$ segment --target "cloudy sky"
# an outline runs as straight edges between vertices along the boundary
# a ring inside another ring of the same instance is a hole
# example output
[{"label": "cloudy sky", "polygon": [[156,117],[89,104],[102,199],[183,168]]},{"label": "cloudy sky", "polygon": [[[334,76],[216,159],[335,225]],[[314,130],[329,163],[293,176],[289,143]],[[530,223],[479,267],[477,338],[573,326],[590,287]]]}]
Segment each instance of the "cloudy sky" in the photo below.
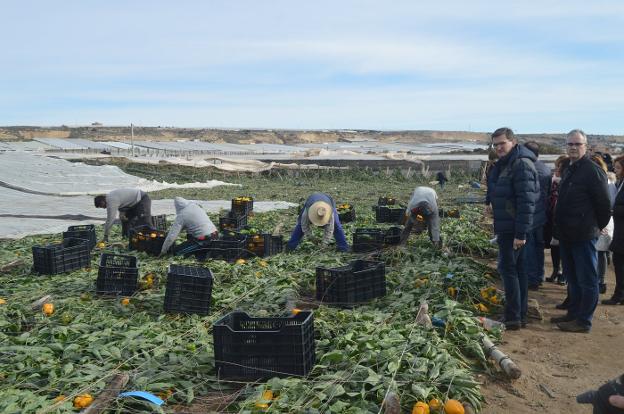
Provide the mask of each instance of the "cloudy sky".
[{"label": "cloudy sky", "polygon": [[521,133],[565,132],[577,126],[591,133],[624,134],[624,1],[464,1],[291,1],[206,1],[100,1],[78,0],[49,1],[3,0],[0,39],[0,125],[81,125],[97,121],[110,125],[138,125],[194,127],[349,129],[431,129],[489,131],[506,124]]}]

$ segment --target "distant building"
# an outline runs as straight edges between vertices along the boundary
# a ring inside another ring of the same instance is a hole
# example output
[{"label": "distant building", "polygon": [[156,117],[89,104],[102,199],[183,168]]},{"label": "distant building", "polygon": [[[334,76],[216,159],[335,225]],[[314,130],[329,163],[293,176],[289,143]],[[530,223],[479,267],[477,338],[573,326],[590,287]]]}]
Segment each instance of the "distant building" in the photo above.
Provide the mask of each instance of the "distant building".
[{"label": "distant building", "polygon": [[98,122],[94,122],[90,125],[95,126],[102,126],[103,124]]}]

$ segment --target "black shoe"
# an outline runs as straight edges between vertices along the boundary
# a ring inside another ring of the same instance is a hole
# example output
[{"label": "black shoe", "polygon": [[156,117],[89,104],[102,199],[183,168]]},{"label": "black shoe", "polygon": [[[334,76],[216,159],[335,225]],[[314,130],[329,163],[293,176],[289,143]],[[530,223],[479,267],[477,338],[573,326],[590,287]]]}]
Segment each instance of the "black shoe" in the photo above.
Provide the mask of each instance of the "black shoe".
[{"label": "black shoe", "polygon": [[550,320],[551,323],[561,323],[566,322],[575,321],[575,318],[568,315],[565,315],[557,317],[552,317]]},{"label": "black shoe", "polygon": [[567,284],[566,280],[562,279],[559,279],[557,282],[558,286],[559,285],[565,286]]},{"label": "black shoe", "polygon": [[561,274],[553,272],[550,277],[548,277],[544,280],[547,282],[551,283],[555,283],[560,276]]},{"label": "black shoe", "polygon": [[506,331],[507,330],[519,330],[521,327],[521,323],[515,322],[504,323]]},{"label": "black shoe", "polygon": [[555,306],[555,308],[561,310],[565,310],[569,308],[569,297],[566,297],[566,298],[562,303]]},{"label": "black shoe", "polygon": [[537,284],[531,284],[529,285],[528,286],[528,290],[534,291],[538,291],[539,290],[539,286],[541,285]]},{"label": "black shoe", "polygon": [[566,332],[585,333],[589,333],[591,329],[589,326],[579,324],[576,320],[570,320],[572,321],[562,322],[557,324],[557,327],[561,330]]},{"label": "black shoe", "polygon": [[624,299],[623,299],[612,297],[613,298],[603,300],[602,299],[601,304],[606,305],[613,305],[624,304]]},{"label": "black shoe", "polygon": [[600,283],[599,286],[599,293],[601,294],[605,294],[607,290],[607,286],[606,283]]},{"label": "black shoe", "polygon": [[527,326],[527,322],[526,320],[522,320],[520,324],[521,329],[522,328],[526,328]]}]

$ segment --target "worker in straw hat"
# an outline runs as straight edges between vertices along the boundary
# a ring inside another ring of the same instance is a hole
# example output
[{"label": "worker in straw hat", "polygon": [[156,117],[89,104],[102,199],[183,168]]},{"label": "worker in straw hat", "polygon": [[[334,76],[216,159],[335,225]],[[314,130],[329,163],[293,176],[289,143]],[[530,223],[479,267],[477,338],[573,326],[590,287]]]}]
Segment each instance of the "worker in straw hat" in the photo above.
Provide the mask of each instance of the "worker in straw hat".
[{"label": "worker in straw hat", "polygon": [[339,251],[348,251],[349,247],[346,240],[333,199],[328,195],[323,193],[317,192],[308,197],[298,218],[296,227],[292,233],[286,247],[286,251],[292,251],[297,247],[304,235],[308,235],[311,233],[313,226],[322,227],[324,231],[322,245],[328,245],[333,235],[336,241],[336,246]]},{"label": "worker in straw hat", "polygon": [[437,202],[438,198],[435,190],[429,187],[419,186],[415,190],[405,211],[405,218],[406,222],[405,227],[401,235],[400,243],[404,245],[407,241],[414,227],[418,233],[422,232],[427,227],[429,235],[431,240],[436,247],[442,247],[442,243],[440,233],[440,227],[439,212]]}]

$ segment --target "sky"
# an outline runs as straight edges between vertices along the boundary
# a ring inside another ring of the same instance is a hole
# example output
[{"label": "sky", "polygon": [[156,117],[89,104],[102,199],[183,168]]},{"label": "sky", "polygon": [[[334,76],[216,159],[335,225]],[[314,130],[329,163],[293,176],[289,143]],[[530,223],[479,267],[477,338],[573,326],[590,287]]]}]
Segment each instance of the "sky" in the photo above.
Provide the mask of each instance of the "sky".
[{"label": "sky", "polygon": [[83,125],[90,124],[232,128],[311,129],[440,130],[491,131],[505,125],[520,133],[565,132],[577,127],[593,134],[624,134],[624,1],[529,0],[521,1],[378,1],[356,0],[274,1],[242,0],[162,1],[72,0],[54,1],[4,0],[1,8],[0,51],[0,125]]}]

